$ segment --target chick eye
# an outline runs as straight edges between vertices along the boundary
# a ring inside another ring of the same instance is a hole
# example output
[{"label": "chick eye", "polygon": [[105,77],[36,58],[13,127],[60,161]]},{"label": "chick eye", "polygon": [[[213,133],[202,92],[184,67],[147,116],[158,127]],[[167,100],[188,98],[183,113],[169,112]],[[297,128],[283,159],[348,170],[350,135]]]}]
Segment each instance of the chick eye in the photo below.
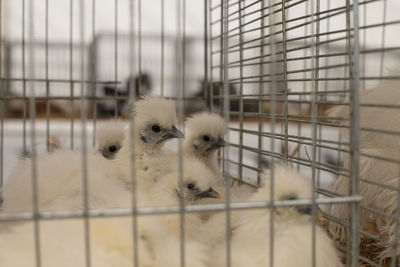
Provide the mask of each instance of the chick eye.
[{"label": "chick eye", "polygon": [[110,146],[108,150],[110,151],[108,152],[116,152],[117,148],[115,145],[111,145],[113,146]]},{"label": "chick eye", "polygon": [[187,185],[187,187],[189,190],[193,190],[195,188],[195,184],[190,183],[190,184]]},{"label": "chick eye", "polygon": [[161,131],[161,130],[160,126],[156,125],[153,125],[152,127],[152,131],[157,133]]},{"label": "chick eye", "polygon": [[203,140],[207,142],[210,141],[210,137],[208,135],[204,135],[203,138]]}]

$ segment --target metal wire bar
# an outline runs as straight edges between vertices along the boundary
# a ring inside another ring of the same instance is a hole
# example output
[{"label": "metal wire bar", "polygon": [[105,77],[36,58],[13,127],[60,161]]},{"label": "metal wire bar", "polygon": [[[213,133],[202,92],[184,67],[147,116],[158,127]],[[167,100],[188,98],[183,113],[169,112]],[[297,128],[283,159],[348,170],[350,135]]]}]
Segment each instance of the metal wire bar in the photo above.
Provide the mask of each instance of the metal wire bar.
[{"label": "metal wire bar", "polygon": [[[17,213],[0,213],[0,222],[11,221],[19,221],[32,220],[36,216],[41,220],[66,219],[82,218],[84,211],[54,211],[52,212],[41,212],[36,215],[29,212]],[[88,211],[88,216],[92,218],[105,217],[132,216],[132,210],[129,208],[111,209],[94,210],[92,209]],[[169,206],[167,207],[138,207],[136,211],[136,215],[147,215],[170,214],[180,214],[180,206]],[[205,205],[184,205],[184,213],[193,213],[207,211],[224,211],[226,207],[226,204],[209,204]],[[272,206],[271,202],[264,201],[266,202],[249,202],[231,203],[230,205],[232,210],[251,209],[256,209],[271,208]],[[349,197],[326,198],[320,198],[316,200],[316,204],[321,205],[357,202],[361,200],[361,197],[357,196],[347,196]],[[312,205],[312,200],[303,199],[301,200],[294,200],[274,201],[274,207],[290,207],[297,206]]]},{"label": "metal wire bar", "polygon": [[115,99],[114,104],[114,118],[116,119],[118,116],[118,102],[116,98],[117,96],[118,91],[117,87],[118,83],[118,0],[115,0],[114,3],[114,80],[115,82],[114,87],[115,85],[114,95]]},{"label": "metal wire bar", "polygon": [[[186,19],[186,0],[178,0],[176,5],[177,11],[177,26],[176,65],[177,71],[178,105],[178,116],[179,122],[183,124],[183,103],[185,83],[185,41]],[[180,253],[180,263],[181,267],[184,267],[186,262],[185,259],[185,233],[186,229],[185,222],[185,204],[183,198],[179,198],[179,223]],[[183,189],[183,172],[184,168],[183,161],[183,146],[182,141],[183,140],[179,139],[178,144],[178,168],[179,174],[178,178],[179,186],[178,190],[182,196],[184,194]]]},{"label": "metal wire bar", "polygon": [[[73,0],[70,0],[69,21],[69,80],[72,81],[73,79]],[[74,83],[70,82],[70,98],[71,96],[70,105],[71,112],[70,115],[70,148],[74,150],[74,119],[75,115],[74,102],[73,98],[74,96]]]},{"label": "metal wire bar", "polygon": [[[165,19],[165,4],[164,0],[161,0],[161,96],[164,96],[164,74],[165,48],[165,31],[164,27]],[[205,26],[204,24],[205,30],[207,27],[207,16],[205,13]],[[207,59],[205,59],[205,68],[207,71]],[[207,42],[207,36],[205,33],[205,42]],[[205,52],[205,57],[209,54]],[[205,10],[207,10],[206,7]]]},{"label": "metal wire bar", "polygon": [[[95,80],[92,84],[91,82],[93,96],[96,97],[96,79],[97,79],[96,68],[97,47],[96,32],[96,0],[92,0],[92,43],[93,41],[91,52],[91,79]],[[93,107],[92,113],[93,121],[93,140],[92,145],[94,148],[96,141],[96,132],[97,122],[97,101],[95,100],[94,99],[92,103]]]},{"label": "metal wire bar", "polygon": [[[40,234],[40,230],[38,214],[39,213],[38,200],[37,168],[36,149],[35,145],[36,141],[36,133],[35,122],[36,118],[35,95],[35,84],[31,81],[29,85],[30,93],[30,98],[29,102],[30,106],[30,129],[31,133],[30,137],[31,141],[31,169],[32,191],[32,201],[33,211],[32,213],[33,217],[34,237],[35,257],[35,261],[36,267],[41,267],[41,257]],[[29,75],[31,79],[35,77],[35,68],[34,64],[35,60],[35,52],[31,41],[35,39],[34,24],[34,11],[33,0],[29,4],[28,14],[29,44],[29,66]]]},{"label": "metal wire bar", "polygon": [[[239,20],[239,41],[240,45],[239,48],[240,50],[239,55],[240,65],[239,63],[240,69],[240,73],[239,74],[240,78],[239,97],[240,101],[239,106],[239,128],[240,126],[239,133],[239,162],[240,164],[238,166],[239,180],[242,181],[243,171],[243,152],[242,154],[243,148],[242,150],[243,144],[243,135],[244,125],[243,121],[244,117],[243,114],[244,110],[243,91],[243,62],[242,64],[243,56],[243,44],[242,46],[243,39],[243,35],[242,33],[243,29],[242,24],[243,22],[244,8],[242,8],[242,1],[239,1],[239,7],[238,5],[239,11],[238,9],[240,19]],[[227,70],[230,66],[224,66]],[[228,129],[230,130],[230,126]]]},{"label": "metal wire bar", "polygon": [[[222,21],[221,34],[223,35],[222,42],[221,64],[222,64],[221,73],[223,76],[223,93],[224,97],[223,106],[223,112],[224,116],[225,126],[227,129],[230,119],[230,102],[228,98],[230,93],[229,89],[228,78],[229,73],[228,70],[227,65],[229,61],[228,45],[229,45],[227,36],[229,31],[229,27],[228,18],[229,9],[228,4],[229,0],[222,0],[222,15],[221,17]],[[225,160],[223,162],[223,173],[225,180],[225,201],[226,227],[225,231],[226,247],[226,266],[229,267],[231,266],[231,203],[231,198],[230,185],[231,185],[228,168],[228,164],[226,164],[226,160],[229,160],[229,146],[225,146],[223,150],[223,156]],[[229,141],[229,131],[226,131],[225,139]]]},{"label": "metal wire bar", "polygon": [[[138,230],[137,205],[137,197],[136,174],[136,167],[135,147],[134,142],[130,142],[130,172],[132,196],[132,208],[131,212],[132,218],[132,226],[133,258],[133,267],[139,267],[139,258],[138,239],[139,235]],[[129,69],[130,77],[133,77],[135,70],[135,52],[136,47],[135,42],[135,37],[134,33],[135,29],[135,0],[129,0],[129,33],[130,31],[129,40]],[[133,82],[129,83],[129,104],[132,109],[136,100],[136,94]],[[129,140],[134,140],[135,130],[135,117],[131,115],[129,121]]]},{"label": "metal wire bar", "polygon": [[83,213],[85,249],[85,253],[86,267],[91,267],[90,238],[90,229],[88,212],[89,208],[89,189],[88,180],[87,157],[87,144],[86,121],[86,103],[84,99],[85,93],[85,84],[84,82],[86,74],[85,69],[85,16],[84,1],[80,1],[79,8],[79,16],[80,28],[79,33],[80,47],[79,51],[80,61],[79,70],[81,82],[80,84],[80,94],[81,98],[80,102],[81,128],[81,132],[82,146],[81,150],[82,156],[82,181],[83,207],[84,215]]},{"label": "metal wire bar", "polygon": [[[359,137],[360,133],[359,112],[359,55],[358,51],[359,47],[358,10],[358,1],[353,1],[352,11],[353,17],[353,43],[349,43],[349,60],[352,64],[352,68],[349,68],[350,72],[351,84],[352,91],[350,94],[351,104],[350,106],[351,112],[350,112],[352,120],[350,131],[350,141],[351,151],[350,155],[351,161],[351,169],[350,194],[355,196],[359,194],[359,172],[360,168],[359,163]],[[359,250],[359,237],[360,208],[359,205],[361,204],[356,202],[350,205],[351,211],[351,241],[350,239],[351,247],[352,265],[355,266],[358,264]],[[350,14],[347,12],[347,24],[350,29]]]},{"label": "metal wire bar", "polygon": [[[261,96],[263,94],[264,84],[262,81],[262,77],[264,77],[264,66],[262,63],[262,59],[260,59],[259,70],[259,77],[258,75],[260,82],[258,88],[258,112],[261,113],[263,112],[263,102]],[[261,30],[260,34],[262,37],[265,35],[264,28],[265,23],[264,19],[265,11],[265,3],[263,0],[261,3],[261,10],[260,8],[262,18],[260,22],[263,29]],[[259,132],[263,132],[263,118],[259,116],[258,121],[258,130]],[[263,141],[261,135],[259,135],[257,141],[258,145],[258,149],[262,150],[261,149],[263,146]],[[262,38],[261,41],[260,52],[259,50],[260,55],[264,55],[264,38]],[[258,168],[261,168],[262,164],[262,158],[260,153],[258,153],[258,158],[257,165],[258,163]],[[257,174],[257,184],[260,184],[261,180],[261,175],[259,171]],[[243,78],[243,74],[240,78],[241,81],[243,81],[244,77]],[[243,44],[242,47],[243,49]],[[242,112],[243,114],[243,109]]]},{"label": "metal wire bar", "polygon": [[[49,11],[48,0],[46,0],[45,3],[45,79],[47,80],[46,85],[46,96],[48,99],[50,92],[50,85],[48,81],[49,79],[49,41],[48,37],[49,23]],[[47,100],[46,105],[46,145],[47,151],[50,151],[50,102],[51,101]]]},{"label": "metal wire bar", "polygon": [[[26,50],[25,29],[25,0],[22,0],[22,31],[21,29],[22,35],[22,41],[21,39],[22,47],[22,78],[25,79],[26,75]],[[25,102],[23,105],[23,138],[22,142],[23,148],[23,155],[27,154],[26,135],[27,106]],[[26,83],[27,82],[23,81],[23,95],[25,98],[26,94]]]},{"label": "metal wire bar", "polygon": [[[318,35],[320,31],[320,24],[319,15],[311,16],[311,34],[317,33],[315,39],[311,39],[311,54],[315,55],[311,61],[312,77],[312,90],[313,94],[311,95],[312,99],[311,105],[312,139],[312,164],[311,168],[312,174],[311,178],[312,186],[312,199],[313,203],[312,208],[312,214],[314,218],[312,222],[312,266],[315,267],[316,263],[316,227],[315,222],[316,210],[316,206],[315,202],[316,198],[316,172],[317,150],[317,130],[318,132],[317,123],[317,116],[318,108],[316,103],[316,99],[317,95],[315,94],[319,89],[319,84],[318,82],[320,66],[319,65],[319,51],[320,41]],[[320,2],[316,0],[316,12],[318,13],[320,10]],[[314,7],[315,3],[313,0],[311,3],[311,14],[314,15]],[[316,23],[316,27],[314,28],[315,23]]]}]

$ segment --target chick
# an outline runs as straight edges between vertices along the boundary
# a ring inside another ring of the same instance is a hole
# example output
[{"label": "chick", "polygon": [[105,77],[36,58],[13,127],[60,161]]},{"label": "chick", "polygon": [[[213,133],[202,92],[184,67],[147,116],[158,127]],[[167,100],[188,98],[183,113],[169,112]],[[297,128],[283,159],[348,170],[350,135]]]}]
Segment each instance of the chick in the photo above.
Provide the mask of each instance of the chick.
[{"label": "chick", "polygon": [[[274,209],[274,227],[273,231],[274,253],[273,262],[274,266],[285,267],[293,266],[308,267],[312,265],[312,227],[311,206],[293,206],[291,207],[278,207]],[[261,266],[269,266],[270,260],[270,231],[271,209],[244,210],[238,219],[237,228],[233,230],[231,244],[232,258],[231,262],[232,266],[246,266],[250,267]],[[312,194],[311,185],[309,181],[294,170],[283,166],[276,166],[274,174],[274,200],[283,200],[311,199]],[[325,232],[318,226],[316,226],[316,249],[315,253],[316,261],[316,266],[324,266],[333,267],[342,266],[333,243]],[[270,186],[271,180],[268,170],[264,175],[265,182],[259,189],[250,199],[250,201],[270,201]],[[224,266],[225,262],[225,251],[226,247],[223,242],[217,249],[213,250],[212,261],[212,266]]]},{"label": "chick", "polygon": [[[394,215],[397,204],[397,195],[396,190],[391,190],[384,187],[387,185],[394,187],[398,186],[399,169],[398,164],[392,163],[400,160],[400,138],[398,134],[389,134],[384,132],[400,132],[400,114],[397,108],[391,108],[390,105],[400,105],[400,98],[399,81],[395,80],[383,80],[374,88],[363,91],[360,95],[360,127],[361,129],[359,138],[360,144],[360,172],[359,174],[361,179],[359,187],[362,198],[362,205],[380,210],[390,215]],[[393,221],[385,219],[378,215],[365,209],[362,209],[360,221],[360,226],[362,230],[369,231],[368,226],[368,221],[372,219],[376,219],[376,225],[382,237],[387,240],[389,236],[394,236],[392,229]],[[339,176],[330,190],[340,195],[348,195],[349,189],[349,178],[344,176]],[[347,222],[349,218],[349,208],[345,205],[334,204],[330,207],[328,211],[331,215]],[[344,241],[347,237],[347,235],[345,227],[334,222],[329,223],[330,232],[337,238]],[[350,112],[348,106],[339,106],[329,111],[328,115],[332,117],[348,117]],[[344,165],[345,169],[350,169],[351,164],[349,155],[344,155]],[[348,137],[348,130],[344,127],[342,131],[343,136]],[[341,124],[348,125],[349,123],[341,120]],[[388,107],[375,107],[380,105],[389,105]],[[373,185],[375,182],[384,185],[382,186]],[[384,252],[380,257],[380,259],[388,254]],[[389,246],[386,250],[393,250]],[[391,74],[398,76],[396,72]],[[400,255],[400,249],[398,249],[398,255]]]},{"label": "chick", "polygon": [[115,120],[111,120],[99,125],[97,132],[98,150],[105,158],[110,159],[114,159],[116,155],[121,148],[122,144],[126,137],[126,133],[125,126],[121,121]]},{"label": "chick", "polygon": [[185,136],[176,128],[177,120],[174,102],[165,99],[152,97],[145,97],[143,100],[136,102],[134,115],[135,119],[133,139],[125,138],[122,143],[120,151],[114,155],[114,159],[112,160],[113,168],[116,172],[116,176],[123,178],[128,187],[131,181],[130,177],[131,165],[131,147],[130,143],[133,142],[136,164],[134,167],[136,172],[141,171],[143,174],[137,177],[141,179],[146,179],[150,186],[159,180],[164,175],[172,171],[178,164],[178,158],[170,151],[163,148],[164,143],[171,138],[182,138]]},{"label": "chick", "polygon": [[[137,244],[133,242],[132,217],[90,218],[90,259],[92,266],[105,267],[125,267],[132,266],[134,258],[133,253],[136,247],[138,254],[138,260],[139,266],[158,267],[164,267],[179,266],[180,260],[180,240],[175,236],[168,234],[163,222],[152,216],[138,216],[137,221]],[[41,262],[43,266],[73,266],[82,267],[86,266],[84,223],[82,219],[71,219],[69,220],[53,220],[40,222],[40,240]],[[33,225],[30,221],[21,223],[4,223],[0,225],[0,244],[2,244],[0,252],[0,266],[28,267],[35,266],[35,255]],[[186,248],[185,261],[187,266],[198,267],[206,267],[207,247],[198,242],[188,241],[184,244]]]},{"label": "chick", "polygon": [[[149,196],[151,196],[151,204],[155,206],[179,206],[181,198],[185,205],[193,205],[198,203],[203,199],[218,199],[222,196],[211,187],[212,182],[214,178],[214,174],[202,163],[198,161],[185,158],[183,164],[184,169],[182,176],[183,181],[182,188],[182,192],[180,191],[179,178],[179,171],[175,170],[161,179],[158,183],[154,184],[149,192]],[[201,217],[199,213],[189,213],[185,215],[185,230],[187,238],[201,238],[201,233],[199,237],[199,230],[201,227]],[[179,214],[171,214],[162,216],[170,232],[176,236],[179,236],[180,222]]]},{"label": "chick", "polygon": [[[360,156],[360,178],[364,181],[361,181],[359,187],[362,198],[361,205],[382,211],[392,216],[396,216],[397,204],[397,191],[389,188],[397,188],[399,179],[400,171],[398,163],[383,160],[386,158],[393,159],[400,161],[400,151],[396,148],[381,147],[377,148],[368,148],[360,149],[360,155],[370,155],[368,156]],[[396,221],[381,215],[371,212],[366,209],[361,210],[360,226],[361,230],[370,231],[370,225],[371,219],[375,220],[377,229],[382,237],[387,240],[394,237],[394,226]],[[348,205],[342,204],[334,204],[329,208],[328,212],[341,220],[348,221],[349,211]],[[345,176],[340,175],[331,189],[339,195],[347,195],[349,191],[349,178]],[[345,241],[347,234],[346,229],[343,225],[332,222],[329,222],[329,229],[332,235],[341,241]],[[392,251],[392,247],[387,247],[383,253],[378,257],[382,260],[386,257],[391,257]],[[348,168],[349,160],[345,156],[345,168]],[[396,252],[400,255],[400,248]],[[377,182],[383,186],[375,185]]]},{"label": "chick", "polygon": [[[213,183],[213,186],[221,193],[225,192],[224,176],[223,176],[218,163],[218,150],[224,146],[225,146],[224,136],[226,127],[224,120],[218,115],[207,112],[203,112],[194,115],[185,122],[189,130],[189,134],[184,141],[184,152],[185,156],[199,160],[212,170],[215,175],[216,179]],[[251,194],[255,192],[255,189],[245,184],[234,184],[231,188],[231,201],[245,201]],[[203,201],[204,203],[208,203],[210,201]]]},{"label": "chick", "polygon": [[221,174],[218,164],[218,157],[217,153],[219,149],[225,145],[224,137],[225,131],[225,122],[219,115],[205,112],[194,115],[186,121],[186,124],[189,129],[190,133],[184,140],[184,152],[186,156],[195,158],[203,162],[217,175]]},{"label": "chick", "polygon": [[[81,170],[80,153],[69,151],[58,150],[53,154],[38,158],[39,211],[83,210]],[[90,219],[90,230],[92,261],[94,266],[132,266],[134,248],[132,241],[132,222],[130,217],[98,218]],[[42,246],[42,261],[45,266],[85,266],[84,225],[82,219],[40,221],[40,239]],[[140,266],[179,266],[180,241],[177,235],[169,233],[169,226],[155,216],[138,217],[138,246]],[[108,161],[97,153],[88,158],[89,207],[94,209],[115,208],[131,208],[132,198],[132,192],[126,188],[124,184],[114,177],[106,175]],[[2,247],[0,251],[0,266],[28,266],[35,263],[35,254],[32,222],[16,224],[12,223],[0,224],[0,244],[7,244],[6,248]],[[31,211],[31,191],[22,183],[30,179],[22,179],[31,169],[30,162],[25,161],[26,167],[21,169],[24,176],[19,176],[15,173],[10,187],[6,187],[6,204],[2,212]],[[186,260],[188,266],[205,266],[206,252],[207,247],[197,241],[187,241]],[[137,207],[147,206],[154,202],[148,200],[150,196],[142,190],[139,182],[137,190]],[[59,163],[61,159],[68,163],[63,171],[59,170]],[[197,196],[200,198],[212,193],[211,191]],[[54,168],[43,168],[49,162]]]}]

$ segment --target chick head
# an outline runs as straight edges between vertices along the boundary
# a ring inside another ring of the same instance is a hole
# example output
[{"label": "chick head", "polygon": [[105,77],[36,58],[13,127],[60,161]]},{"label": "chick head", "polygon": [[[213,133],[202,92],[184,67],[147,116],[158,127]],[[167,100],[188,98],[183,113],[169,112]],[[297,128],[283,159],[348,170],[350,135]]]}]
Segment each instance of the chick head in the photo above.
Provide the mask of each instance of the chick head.
[{"label": "chick head", "polygon": [[98,149],[103,156],[108,159],[113,159],[118,152],[121,148],[124,140],[126,136],[124,125],[121,121],[115,120],[111,120],[99,125],[97,131],[97,140],[99,148]]},{"label": "chick head", "polygon": [[[273,177],[274,185],[273,184],[274,190],[273,199],[276,201],[312,200],[312,186],[311,181],[292,168],[287,166],[277,165],[274,168],[274,173]],[[312,205],[293,205],[295,206],[276,207],[275,212],[276,220],[287,220],[296,219],[312,214]],[[254,200],[270,201],[270,193],[271,181],[272,179],[270,170],[266,170],[263,175],[263,184],[255,195]],[[317,216],[321,215],[317,207]]]},{"label": "chick head", "polygon": [[174,102],[166,99],[155,97],[145,97],[136,103],[134,112],[135,114],[135,129],[138,143],[149,148],[151,147],[160,146],[169,139],[174,138],[183,138],[184,136],[176,127],[178,121],[176,114],[175,106]]},{"label": "chick head", "polygon": [[185,150],[191,154],[201,158],[202,157],[208,157],[212,153],[225,145],[224,139],[225,127],[225,122],[219,115],[206,112],[196,114],[187,120],[187,125],[190,132],[189,136],[185,140]]},{"label": "chick head", "polygon": [[218,199],[222,197],[211,187],[212,183],[215,179],[214,174],[201,162],[195,160],[191,160],[185,159],[183,167],[182,186],[182,190],[180,190],[179,176],[179,172],[175,172],[171,174],[169,179],[173,180],[172,184],[173,184],[175,193],[177,197],[183,199],[185,204],[195,204],[197,200],[208,198],[213,198]]}]

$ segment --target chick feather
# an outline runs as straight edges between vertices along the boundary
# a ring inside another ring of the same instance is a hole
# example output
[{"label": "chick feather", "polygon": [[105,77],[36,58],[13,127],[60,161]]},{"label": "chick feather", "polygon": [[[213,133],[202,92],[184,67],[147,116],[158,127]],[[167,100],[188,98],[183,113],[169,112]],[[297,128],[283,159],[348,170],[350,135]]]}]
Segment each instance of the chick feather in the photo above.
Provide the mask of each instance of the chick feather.
[{"label": "chick feather", "polygon": [[[312,217],[304,213],[297,207],[279,207],[274,209],[273,242],[274,242],[273,257],[273,264],[280,267],[291,266],[302,266],[307,267],[312,265]],[[247,210],[241,213],[237,220],[237,228],[233,230],[232,235],[231,246],[232,258],[231,262],[232,266],[246,266],[250,267],[261,266],[269,266],[270,262],[270,239],[271,235],[270,231],[271,209],[259,209],[257,210]],[[274,200],[280,200],[303,199],[311,199],[312,191],[310,181],[292,169],[282,166],[276,166],[274,174]],[[316,226],[316,266],[324,266],[333,267],[342,266],[333,243],[325,232],[318,226]],[[270,185],[271,181],[269,171],[263,174],[264,183],[250,199],[250,201],[270,201]],[[224,266],[226,257],[225,254],[226,247],[224,243],[213,251],[214,260],[212,266]]]},{"label": "chick feather", "polygon": [[[399,169],[398,164],[391,163],[400,160],[400,136],[397,134],[388,134],[384,132],[400,132],[400,114],[396,108],[391,108],[390,105],[395,105],[400,105],[400,98],[399,81],[393,80],[382,80],[376,87],[363,91],[360,95],[360,104],[373,104],[373,106],[360,106],[360,127],[363,129],[373,129],[371,130],[361,130],[359,138],[360,144],[360,178],[368,181],[361,181],[359,186],[363,205],[383,211],[390,215],[394,215],[397,207],[397,199],[395,191],[384,187],[385,184],[394,187],[398,186]],[[361,213],[360,225],[361,229],[368,231],[368,220],[372,218],[376,220],[378,229],[383,238],[387,239],[394,236],[392,220],[387,220],[378,215],[363,209]],[[340,195],[347,195],[349,191],[349,182],[347,177],[339,176],[332,187],[332,191]],[[331,206],[328,212],[332,215],[345,221],[349,220],[349,211],[347,206],[336,204]],[[329,222],[330,232],[337,238],[344,241],[347,237],[346,228],[333,222]],[[348,117],[350,112],[348,106],[340,106],[331,110],[328,114],[333,117]],[[344,167],[350,170],[350,159],[349,155],[344,155]],[[386,251],[393,250],[389,246],[380,256],[380,260],[387,255]],[[348,137],[348,130],[342,130],[343,136]],[[380,105],[389,105],[389,107],[376,107]],[[383,186],[373,185],[380,182]],[[397,252],[400,256],[400,245]],[[392,74],[397,76],[397,72]],[[348,125],[348,123],[340,122]]]},{"label": "chick feather", "polygon": [[[63,150],[60,149],[50,154],[42,154],[36,158],[38,205],[39,211],[68,210],[83,210],[83,181],[82,155],[79,151]],[[121,185],[125,185],[123,179],[114,175],[109,161],[105,159],[93,150],[87,156],[87,171],[89,202],[89,207],[93,209],[122,207],[121,203],[129,203],[129,200],[120,200],[127,195],[118,194],[121,190]],[[33,210],[32,197],[32,159],[24,159],[19,162],[14,170],[10,175],[3,189],[4,202],[1,209],[6,212],[27,212]]]}]

